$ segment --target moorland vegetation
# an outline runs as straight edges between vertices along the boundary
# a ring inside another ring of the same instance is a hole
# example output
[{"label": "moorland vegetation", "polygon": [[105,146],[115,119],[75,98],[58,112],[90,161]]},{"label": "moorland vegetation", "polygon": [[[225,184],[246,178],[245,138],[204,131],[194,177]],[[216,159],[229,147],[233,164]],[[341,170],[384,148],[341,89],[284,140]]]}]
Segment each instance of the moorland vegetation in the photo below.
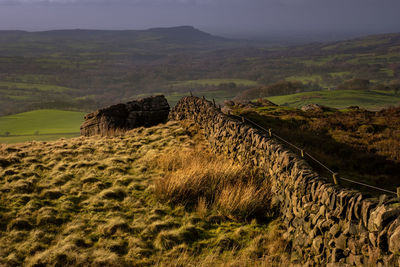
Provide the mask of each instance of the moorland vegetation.
[{"label": "moorland vegetation", "polygon": [[[231,109],[234,114],[243,116],[272,131],[279,136],[308,152],[340,176],[383,188],[396,192],[396,188],[400,186],[399,180],[400,166],[400,126],[399,122],[400,108],[389,108],[378,111],[368,111],[354,106],[347,109],[339,110],[331,108],[317,106],[313,109],[306,111],[298,109],[267,104],[263,105],[264,101],[260,99],[260,106],[237,104],[231,105]],[[331,174],[318,164],[307,158],[308,162],[319,172],[331,180]],[[347,184],[343,180],[343,184],[360,190],[379,195],[381,191],[374,191],[358,185]]]},{"label": "moorland vegetation", "polygon": [[67,265],[82,266],[267,266],[288,263],[289,244],[282,237],[283,230],[280,222],[268,208],[270,196],[266,183],[256,172],[223,157],[210,153],[201,131],[191,123],[170,122],[166,124],[148,128],[139,128],[118,136],[79,138],[49,142],[32,142],[13,145],[0,145],[0,266],[63,266]]}]

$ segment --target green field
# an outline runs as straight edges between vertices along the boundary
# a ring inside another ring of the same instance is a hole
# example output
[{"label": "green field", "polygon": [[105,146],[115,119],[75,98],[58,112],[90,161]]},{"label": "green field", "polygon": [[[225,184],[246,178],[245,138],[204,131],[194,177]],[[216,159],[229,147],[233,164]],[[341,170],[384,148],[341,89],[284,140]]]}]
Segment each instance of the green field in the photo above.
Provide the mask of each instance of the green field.
[{"label": "green field", "polygon": [[369,91],[347,90],[335,90],[333,91],[318,91],[279,96],[268,97],[268,100],[279,105],[299,108],[304,105],[313,103],[336,108],[344,108],[355,105],[363,108],[375,110],[384,107],[400,105],[400,96],[388,91],[375,91],[371,90]]},{"label": "green field", "polygon": [[290,81],[299,81],[306,84],[306,83],[315,82],[320,82],[322,78],[321,79],[321,75],[315,74],[316,75],[300,76],[291,76],[286,78],[285,80]]},{"label": "green field", "polygon": [[328,73],[333,77],[343,77],[347,75],[350,75],[351,73],[352,72],[345,71],[343,72],[334,72]]},{"label": "green field", "polygon": [[16,143],[34,140],[43,141],[55,140],[63,137],[67,138],[79,136],[79,128],[83,121],[84,113],[80,112],[57,110],[51,110],[37,110],[8,116],[0,117],[0,143]]}]

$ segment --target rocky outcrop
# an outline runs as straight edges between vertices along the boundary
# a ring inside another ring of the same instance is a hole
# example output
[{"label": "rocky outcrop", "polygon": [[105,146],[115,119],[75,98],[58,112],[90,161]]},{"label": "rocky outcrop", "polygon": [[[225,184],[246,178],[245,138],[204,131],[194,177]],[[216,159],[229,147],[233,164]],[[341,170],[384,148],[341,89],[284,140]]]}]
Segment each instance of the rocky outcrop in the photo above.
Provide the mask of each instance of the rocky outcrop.
[{"label": "rocky outcrop", "polygon": [[170,118],[176,120],[190,119],[203,128],[212,148],[217,152],[226,154],[238,161],[258,167],[270,181],[273,203],[278,209],[286,227],[285,237],[291,241],[292,259],[303,266],[400,266],[400,205],[399,198],[382,195],[379,199],[373,198],[355,190],[349,190],[333,184],[321,177],[308,165],[306,161],[286,149],[277,141],[250,125],[222,113],[210,102],[194,97],[185,97],[179,101],[170,114]]},{"label": "rocky outcrop", "polygon": [[163,95],[158,96],[154,96],[133,101],[123,104],[119,104],[98,110],[85,116],[85,120],[81,127],[81,135],[87,136],[100,135],[107,135],[112,134],[142,126],[149,127],[161,123],[166,122],[170,109],[169,105],[166,99]]}]

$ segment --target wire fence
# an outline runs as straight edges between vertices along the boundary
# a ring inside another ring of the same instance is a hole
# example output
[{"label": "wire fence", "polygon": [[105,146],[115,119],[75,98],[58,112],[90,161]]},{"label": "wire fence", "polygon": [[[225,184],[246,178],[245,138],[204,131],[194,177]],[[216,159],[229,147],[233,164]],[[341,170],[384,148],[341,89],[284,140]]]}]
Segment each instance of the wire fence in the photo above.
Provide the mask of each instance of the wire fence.
[{"label": "wire fence", "polygon": [[335,184],[339,184],[341,180],[345,181],[349,183],[360,185],[368,188],[394,195],[400,197],[400,188],[398,188],[398,192],[396,192],[382,188],[381,188],[361,182],[346,178],[341,176],[339,177],[337,173],[332,170],[324,164],[319,160],[303,149],[297,146],[280,136],[273,132],[271,128],[267,129],[255,122],[242,116],[232,115],[234,114],[228,114],[240,119],[244,122],[246,121],[255,126],[261,130],[267,133],[270,137],[274,137],[278,139],[293,148],[299,151],[302,157],[307,156],[317,164],[323,168],[330,173]]}]

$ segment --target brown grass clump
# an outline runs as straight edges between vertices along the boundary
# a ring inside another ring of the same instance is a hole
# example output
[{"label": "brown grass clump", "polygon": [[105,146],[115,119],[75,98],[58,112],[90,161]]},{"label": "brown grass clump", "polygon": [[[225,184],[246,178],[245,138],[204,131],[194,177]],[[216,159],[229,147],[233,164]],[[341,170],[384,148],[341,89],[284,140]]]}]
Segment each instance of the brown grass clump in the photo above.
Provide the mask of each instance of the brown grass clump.
[{"label": "brown grass clump", "polygon": [[193,150],[173,151],[159,157],[156,164],[167,173],[165,176],[157,181],[155,185],[155,193],[161,200],[166,201],[172,204],[180,204],[189,207],[196,207],[202,209],[206,207],[217,210],[225,216],[238,219],[247,219],[254,216],[264,214],[268,211],[270,196],[268,189],[268,182],[256,172],[225,158],[216,156],[206,151]]},{"label": "brown grass clump", "polygon": [[257,186],[256,182],[252,181],[247,183],[243,182],[239,182],[237,185],[230,184],[223,188],[220,194],[216,200],[215,204],[218,210],[223,214],[227,216],[231,216],[234,218],[242,218],[246,219],[252,216],[256,215],[261,216],[267,212],[268,207],[270,198],[270,194],[266,183],[261,186]]},{"label": "brown grass clump", "polygon": [[[288,244],[282,237],[283,230],[279,223],[272,223],[269,228],[268,234],[258,234],[252,237],[244,249],[240,243],[239,239],[246,239],[247,229],[238,228],[232,235],[220,236],[215,242],[222,250],[217,247],[212,246],[205,248],[209,252],[196,257],[185,247],[175,254],[175,258],[173,262],[161,262],[160,266],[193,266],[206,267],[210,266],[223,267],[246,267],[293,266],[300,267],[301,265],[291,264],[290,257],[287,253]],[[249,228],[248,226],[243,228]]]},{"label": "brown grass clump", "polygon": [[84,266],[85,261],[86,259],[79,252],[78,248],[72,245],[68,245],[61,246],[53,249],[47,250],[43,252],[37,253],[26,263],[26,266],[32,267],[39,266]]}]

